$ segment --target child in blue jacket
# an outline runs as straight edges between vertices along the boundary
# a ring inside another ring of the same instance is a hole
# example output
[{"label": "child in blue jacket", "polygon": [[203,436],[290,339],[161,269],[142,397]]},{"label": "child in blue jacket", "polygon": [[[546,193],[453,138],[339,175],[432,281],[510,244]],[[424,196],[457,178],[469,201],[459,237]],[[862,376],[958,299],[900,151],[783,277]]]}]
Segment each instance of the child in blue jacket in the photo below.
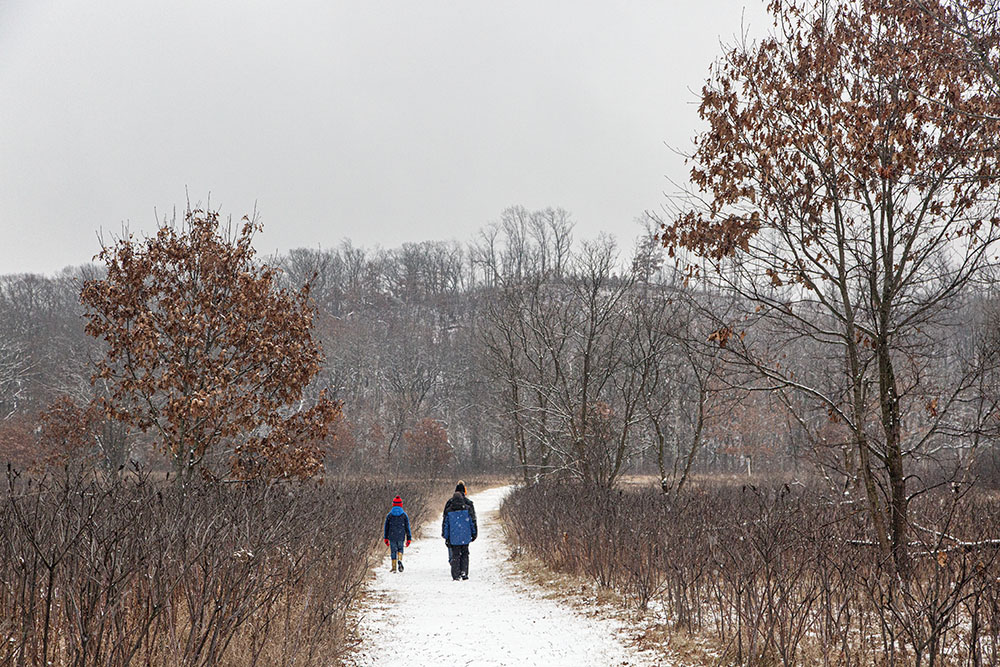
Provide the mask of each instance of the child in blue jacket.
[{"label": "child in blue jacket", "polygon": [[402,557],[404,549],[404,538],[406,547],[410,546],[411,540],[410,524],[408,516],[402,508],[402,499],[398,494],[392,501],[393,506],[386,517],[384,525],[384,540],[386,545],[390,547],[392,564],[390,572],[403,571]]}]

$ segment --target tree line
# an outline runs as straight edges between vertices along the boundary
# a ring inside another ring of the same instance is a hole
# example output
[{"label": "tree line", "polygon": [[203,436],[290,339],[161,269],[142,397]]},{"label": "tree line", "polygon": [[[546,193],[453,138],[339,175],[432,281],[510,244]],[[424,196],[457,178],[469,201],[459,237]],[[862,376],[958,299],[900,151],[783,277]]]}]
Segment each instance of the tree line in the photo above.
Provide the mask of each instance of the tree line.
[{"label": "tree line", "polygon": [[[838,362],[825,339],[800,330],[827,316],[801,292],[762,309],[760,298],[694,281],[669,258],[652,225],[646,225],[628,254],[609,237],[575,241],[571,215],[559,208],[534,211],[512,206],[468,244],[425,242],[388,250],[359,248],[347,240],[335,249],[299,249],[259,264],[274,266],[273,285],[297,294],[307,286],[315,339],[314,374],[295,401],[297,412],[316,406],[322,397],[343,407],[322,445],[328,465],[339,467],[514,469],[524,481],[562,473],[610,488],[626,473],[654,473],[663,492],[677,494],[695,471],[789,471],[817,462],[828,472],[849,475],[857,452],[847,445],[837,408],[796,391],[810,377],[826,384],[812,394],[837,397]],[[11,275],[0,278],[0,307],[3,313],[2,440],[6,457],[20,462],[51,454],[45,447],[69,446],[77,434],[60,427],[68,410],[83,411],[95,398],[108,397],[114,369],[107,356],[107,341],[87,335],[80,292],[85,282],[113,278],[106,267],[87,265],[55,276]],[[932,459],[952,463],[971,460],[970,442],[992,442],[984,427],[995,407],[992,383],[994,300],[987,289],[968,289],[949,299],[941,322],[927,322],[914,346],[926,361],[904,404]],[[156,436],[100,412],[83,445],[112,469],[133,458],[156,462],[149,448]],[[770,377],[757,375],[754,354],[771,353]],[[226,363],[221,363],[211,384],[226,383]],[[118,343],[139,344],[134,325]],[[796,379],[778,387],[774,376],[781,371]],[[965,424],[943,421],[960,410]],[[859,338],[858,347],[873,355],[876,350]],[[198,459],[213,448],[188,449]],[[186,400],[197,401],[200,388],[192,387]],[[949,397],[938,392],[946,385],[959,391]],[[261,425],[247,423],[244,434]]]},{"label": "tree line", "polygon": [[[310,309],[309,321],[297,320],[309,332],[308,380],[283,410],[299,415],[325,401],[339,406],[343,413],[327,414],[330,432],[319,438],[328,467],[355,468],[517,470],[524,479],[564,471],[613,485],[624,473],[657,465],[667,485],[689,473],[695,458],[677,456],[706,437],[714,351],[692,328],[697,314],[691,291],[680,284],[648,225],[630,256],[608,237],[575,242],[571,215],[564,210],[511,207],[469,243],[423,242],[388,250],[359,248],[347,240],[334,249],[299,249],[264,261],[252,257],[253,224],[237,232],[215,212],[196,211],[141,243],[127,238],[108,245],[98,263],[67,269],[57,276],[9,275],[0,277],[2,446],[5,458],[21,464],[57,457],[69,450],[90,452],[112,471],[133,460],[158,465],[157,442],[177,468],[210,467],[234,453],[238,439],[261,433],[262,421],[251,421],[263,393],[277,391],[280,383],[250,388],[236,371],[237,355],[220,352],[240,346],[249,321],[277,323],[269,338],[290,325],[279,309],[257,314],[263,292],[281,293],[286,313],[295,306]],[[238,399],[224,415],[198,406],[223,387]],[[253,300],[240,291],[239,270],[268,282]],[[208,272],[206,258],[240,267]],[[251,453],[244,446],[241,465],[250,465]],[[233,302],[245,305],[247,312],[233,312]],[[257,353],[244,346],[240,360]],[[194,382],[195,367],[207,372]]]}]

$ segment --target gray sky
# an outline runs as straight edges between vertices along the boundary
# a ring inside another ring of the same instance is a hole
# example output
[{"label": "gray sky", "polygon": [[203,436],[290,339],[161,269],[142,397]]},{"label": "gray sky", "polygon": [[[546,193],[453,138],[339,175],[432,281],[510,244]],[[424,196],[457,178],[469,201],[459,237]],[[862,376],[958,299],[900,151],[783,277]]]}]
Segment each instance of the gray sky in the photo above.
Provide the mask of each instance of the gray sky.
[{"label": "gray sky", "polygon": [[626,2],[326,0],[320,2],[75,0],[0,0],[0,273],[49,272],[88,261],[98,251],[97,230],[118,231],[126,220],[133,231],[150,232],[160,216],[184,205],[186,187],[194,204],[207,201],[238,218],[257,205],[265,227],[256,245],[263,254],[303,246],[334,246],[346,236],[367,247],[430,239],[467,240],[508,205],[561,206],[575,215],[578,237],[611,231],[628,247],[638,230],[634,218],[663,204],[668,178],[685,178],[687,167],[666,145],[687,149],[697,128],[696,97],[710,64],[746,21],[754,35],[768,27],[761,0]]}]

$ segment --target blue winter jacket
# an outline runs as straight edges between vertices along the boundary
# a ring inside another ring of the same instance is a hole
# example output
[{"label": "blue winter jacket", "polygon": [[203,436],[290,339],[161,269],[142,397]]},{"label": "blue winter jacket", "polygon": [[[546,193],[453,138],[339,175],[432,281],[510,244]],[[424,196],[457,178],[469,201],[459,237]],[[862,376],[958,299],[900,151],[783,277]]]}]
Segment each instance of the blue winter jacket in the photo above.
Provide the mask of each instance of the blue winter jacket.
[{"label": "blue winter jacket", "polygon": [[476,539],[478,530],[474,506],[472,502],[459,492],[454,495],[447,503],[443,514],[442,529],[442,536],[448,545],[467,545]]},{"label": "blue winter jacket", "polygon": [[410,526],[408,516],[401,507],[395,506],[391,510],[386,517],[384,527],[384,539],[388,539],[393,542],[403,542],[404,540],[411,540]]}]

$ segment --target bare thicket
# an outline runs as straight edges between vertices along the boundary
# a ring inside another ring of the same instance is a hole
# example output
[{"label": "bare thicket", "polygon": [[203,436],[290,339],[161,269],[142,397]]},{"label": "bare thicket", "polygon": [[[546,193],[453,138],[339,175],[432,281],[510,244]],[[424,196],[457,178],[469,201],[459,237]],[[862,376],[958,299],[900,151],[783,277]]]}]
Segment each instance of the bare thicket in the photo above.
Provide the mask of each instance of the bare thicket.
[{"label": "bare thicket", "polygon": [[0,500],[0,575],[0,665],[247,665],[328,664],[347,649],[347,613],[362,590],[375,556],[386,499],[401,492],[413,522],[419,524],[427,502],[426,486],[361,480],[316,486],[255,483],[228,485],[192,480],[188,485],[164,484],[144,473],[107,477],[70,465],[40,477],[30,477],[8,470]]},{"label": "bare thicket", "polygon": [[549,482],[519,489],[503,503],[502,514],[509,537],[517,552],[534,556],[556,570],[583,576],[618,593],[675,632],[708,636],[721,665],[869,665],[873,664],[952,665],[986,665],[1000,662],[1000,563],[994,523],[982,520],[1000,511],[995,495],[971,491],[952,502],[950,489],[928,494],[913,503],[921,519],[911,542],[912,576],[908,586],[899,586],[894,561],[879,556],[878,545],[871,542],[865,513],[850,499],[797,485],[700,484],[680,501],[653,490],[612,491],[579,484]]}]

